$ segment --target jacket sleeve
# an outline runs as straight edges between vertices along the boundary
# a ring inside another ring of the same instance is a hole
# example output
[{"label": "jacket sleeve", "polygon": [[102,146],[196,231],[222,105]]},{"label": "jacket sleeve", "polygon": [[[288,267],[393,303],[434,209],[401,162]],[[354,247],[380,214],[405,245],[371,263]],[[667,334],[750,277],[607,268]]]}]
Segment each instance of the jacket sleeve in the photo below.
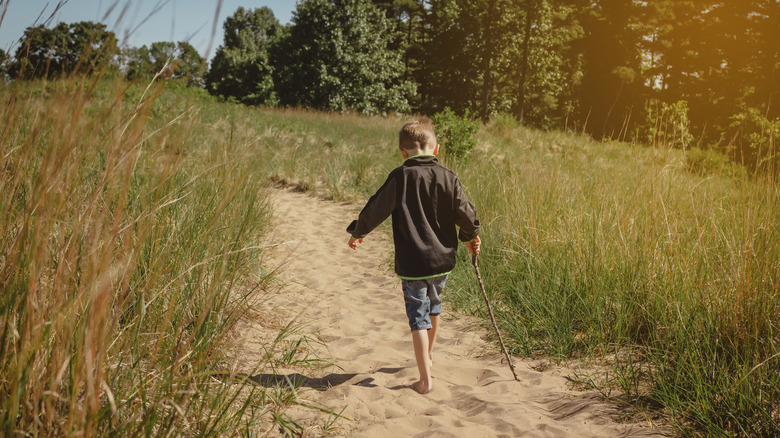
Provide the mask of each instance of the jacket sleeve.
[{"label": "jacket sleeve", "polygon": [[370,198],[361,212],[357,220],[352,222],[347,228],[347,232],[356,238],[363,238],[372,231],[391,215],[396,206],[397,200],[398,183],[397,172],[392,172],[380,189]]},{"label": "jacket sleeve", "polygon": [[459,228],[458,239],[464,242],[470,241],[477,237],[480,225],[479,221],[476,217],[476,210],[466,197],[459,180],[456,180],[454,197],[455,217],[456,224]]}]

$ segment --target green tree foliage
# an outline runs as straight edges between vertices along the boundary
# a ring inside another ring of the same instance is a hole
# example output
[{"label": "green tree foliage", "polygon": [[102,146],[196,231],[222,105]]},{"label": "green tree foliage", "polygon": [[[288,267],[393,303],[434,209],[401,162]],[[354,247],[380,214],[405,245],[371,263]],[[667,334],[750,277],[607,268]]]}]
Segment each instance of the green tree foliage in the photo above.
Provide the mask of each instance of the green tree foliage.
[{"label": "green tree foliage", "polygon": [[405,69],[402,52],[392,47],[398,39],[395,24],[369,0],[304,0],[299,3],[293,17],[289,35],[276,49],[274,53],[278,66],[274,74],[281,102],[285,105],[302,105],[323,109],[338,110],[355,109],[363,113],[370,114],[392,111],[406,112],[410,110],[408,99],[415,91],[414,83],[403,79]]},{"label": "green tree foliage", "polygon": [[646,67],[646,85],[651,95],[666,103],[684,101],[688,102],[692,132],[703,141],[725,150],[734,149],[739,160],[756,165],[761,159],[749,135],[733,134],[734,119],[760,113],[770,123],[780,118],[780,106],[777,102],[780,91],[780,4],[777,0],[753,0],[737,2],[722,2],[711,0],[694,0],[682,2],[663,0],[656,2],[647,2],[642,22],[646,27],[641,45],[644,54]]},{"label": "green tree foliage", "polygon": [[[670,103],[680,100],[688,101],[692,123],[701,126],[704,119],[712,119],[715,108],[710,105],[707,88],[717,85],[721,87],[727,78],[723,76],[722,64],[731,44],[725,34],[720,34],[722,25],[708,22],[716,17],[711,15],[716,2],[705,0],[678,2],[666,0],[648,5],[645,22],[651,27],[645,32],[650,36],[647,48],[651,61],[646,73],[651,79],[652,94],[664,102]],[[728,86],[717,93],[731,102],[725,106],[732,106],[737,87]]]},{"label": "green tree foliage", "polygon": [[187,79],[189,84],[194,85],[202,85],[201,75],[204,60],[191,44],[185,41],[181,41],[175,44],[171,42],[158,42],[152,43],[148,53],[151,61],[152,73],[156,73],[164,70],[168,65],[168,71],[164,73],[166,77],[179,78]]},{"label": "green tree foliage", "polygon": [[133,47],[123,48],[120,54],[120,65],[129,80],[149,80],[159,73],[164,78],[178,78],[186,79],[189,85],[202,86],[202,72],[204,60],[191,44],[183,41],[178,43],[166,42],[154,42],[148,49],[145,45],[139,48]]},{"label": "green tree foliage", "polygon": [[200,85],[204,84],[202,78],[205,68],[205,60],[190,43],[183,41],[179,41],[176,46],[173,77],[186,78],[193,84]]},{"label": "green tree foliage", "polygon": [[425,1],[421,0],[374,0],[373,3],[383,10],[388,18],[394,20],[399,31],[398,36],[397,47],[404,52],[404,79],[412,78],[421,68],[425,61],[425,53],[423,45],[424,29],[424,20],[426,13]]},{"label": "green tree foliage", "polygon": [[89,73],[109,67],[114,57],[118,52],[116,34],[107,30],[104,24],[85,21],[71,24],[61,23],[50,29],[43,25],[32,27],[26,29],[9,70],[10,75],[15,78],[34,78],[47,77],[52,78],[73,73]]},{"label": "green tree foliage", "polygon": [[763,171],[780,172],[780,117],[771,119],[766,116],[766,112],[753,107],[748,108],[731,116],[729,125],[725,131],[725,135],[741,153],[739,159],[751,163],[757,169]]},{"label": "green tree foliage", "polygon": [[120,70],[123,71],[128,80],[137,80],[149,78],[152,71],[152,61],[148,47],[144,45],[140,47],[134,47],[130,46],[122,48],[119,55]]},{"label": "green tree foliage", "polygon": [[754,44],[756,48],[754,72],[757,82],[748,104],[765,110],[765,116],[776,121],[780,121],[780,1],[774,0],[765,0],[758,2],[755,12],[750,15],[752,24],[751,28],[754,29]]},{"label": "green tree foliage", "polygon": [[8,57],[6,52],[2,49],[0,49],[0,80],[4,79],[6,74],[7,68]]},{"label": "green tree foliage", "polygon": [[426,16],[426,67],[418,77],[424,96],[423,111],[435,111],[444,106],[451,106],[458,114],[468,109],[485,119],[493,114],[511,112],[528,124],[545,127],[562,122],[573,110],[573,86],[580,78],[579,59],[572,49],[572,41],[581,35],[583,29],[574,18],[575,7],[570,2],[531,0],[521,2],[506,0],[433,0]]},{"label": "green tree foliage", "polygon": [[418,76],[425,99],[423,108],[424,112],[435,112],[444,107],[451,107],[459,114],[466,110],[479,111],[479,92],[482,88],[482,59],[490,43],[484,39],[485,33],[480,28],[487,15],[497,15],[496,9],[489,12],[485,0],[432,0],[426,22],[426,29],[430,35],[425,45],[428,62],[422,74]]},{"label": "green tree foliage", "polygon": [[172,71],[171,65],[176,57],[176,46],[173,42],[156,42],[152,43],[149,49],[149,54],[151,59],[153,71],[158,73],[167,67],[169,75]]},{"label": "green tree foliage", "polygon": [[[511,113],[524,124],[546,128],[577,127],[598,138],[641,139],[659,121],[648,120],[648,109],[684,104],[688,110],[688,131],[695,141],[737,151],[736,157],[752,162],[760,160],[747,136],[731,134],[734,117],[759,111],[769,124],[780,118],[780,19],[780,0],[757,0],[722,2],[713,0],[659,1],[621,0],[613,1],[559,0],[432,0],[421,3],[420,25],[408,40],[424,49],[417,57],[420,68],[410,70],[419,85],[418,109],[429,114],[448,106],[461,115],[466,109],[485,118],[498,113]],[[403,27],[410,18],[399,14],[401,0],[374,0]],[[653,111],[649,116],[658,118],[663,112]]]},{"label": "green tree foliage", "polygon": [[223,26],[224,32],[224,43],[218,49],[213,59],[209,70],[205,77],[206,86],[210,93],[227,98],[232,98],[247,104],[272,104],[276,102],[276,96],[272,74],[273,69],[269,60],[269,49],[284,35],[284,29],[267,6],[250,10],[239,7],[233,15],[227,18]]},{"label": "green tree foliage", "polygon": [[[547,129],[565,127],[578,107],[577,94],[582,81],[582,55],[576,49],[576,41],[583,36],[584,31],[577,15],[582,6],[575,1],[555,1],[527,0],[522,11],[522,21],[517,23],[511,31],[516,32],[515,43],[509,46],[509,54],[504,69],[511,79],[506,91],[509,95],[507,100],[518,121],[528,125]],[[495,110],[504,111],[503,107]]]}]

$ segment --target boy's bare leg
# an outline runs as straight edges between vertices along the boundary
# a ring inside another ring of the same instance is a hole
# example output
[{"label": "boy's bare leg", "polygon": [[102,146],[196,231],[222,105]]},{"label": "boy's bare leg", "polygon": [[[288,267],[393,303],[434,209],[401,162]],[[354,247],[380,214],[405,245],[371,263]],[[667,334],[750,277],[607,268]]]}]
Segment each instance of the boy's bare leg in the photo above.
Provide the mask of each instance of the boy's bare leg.
[{"label": "boy's bare leg", "polygon": [[435,341],[436,336],[439,322],[439,315],[430,315],[431,322],[432,328],[427,332],[428,338],[428,354],[431,367],[433,364],[433,359],[432,352]]},{"label": "boy's bare leg", "polygon": [[415,356],[420,376],[418,381],[410,383],[411,387],[421,394],[425,394],[431,391],[432,387],[432,379],[430,371],[430,361],[428,341],[428,330],[412,330],[412,334]]}]

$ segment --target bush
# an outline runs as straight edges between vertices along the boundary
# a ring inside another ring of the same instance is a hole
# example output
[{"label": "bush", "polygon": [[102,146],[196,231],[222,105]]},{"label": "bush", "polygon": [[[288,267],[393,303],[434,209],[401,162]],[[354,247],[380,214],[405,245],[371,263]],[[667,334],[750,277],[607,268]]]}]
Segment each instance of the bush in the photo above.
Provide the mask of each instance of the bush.
[{"label": "bush", "polygon": [[646,138],[649,144],[685,149],[691,144],[693,137],[689,130],[690,124],[688,116],[688,106],[686,101],[682,100],[675,103],[671,104],[656,101],[655,104],[648,105],[647,114],[647,123],[645,127]]},{"label": "bush", "polygon": [[470,120],[469,113],[467,109],[462,117],[454,113],[449,107],[445,107],[444,110],[434,115],[432,120],[439,137],[439,141],[443,144],[445,154],[458,159],[467,157],[476,145],[476,140],[472,137],[479,131],[479,122],[475,120]]},{"label": "bush", "polygon": [[492,119],[490,125],[490,129],[494,132],[499,135],[505,136],[520,126],[518,122],[513,115],[506,113],[501,112],[495,115]]},{"label": "bush", "polygon": [[698,148],[692,148],[685,153],[685,166],[688,171],[692,173],[701,175],[718,174],[733,177],[742,177],[746,176],[745,168],[729,159],[726,155],[711,149],[707,150],[703,150]]},{"label": "bush", "polygon": [[777,150],[780,144],[780,117],[773,120],[768,119],[761,110],[754,108],[748,108],[731,116],[727,134],[732,144],[737,150],[738,158],[757,170],[762,169],[768,170],[773,169],[777,170],[777,166],[780,162],[780,155]]}]

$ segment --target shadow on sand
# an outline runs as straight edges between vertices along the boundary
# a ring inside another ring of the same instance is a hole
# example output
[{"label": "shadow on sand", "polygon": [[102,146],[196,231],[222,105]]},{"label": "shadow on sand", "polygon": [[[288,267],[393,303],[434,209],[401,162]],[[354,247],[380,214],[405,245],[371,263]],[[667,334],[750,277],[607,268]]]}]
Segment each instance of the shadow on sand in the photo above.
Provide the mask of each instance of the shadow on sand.
[{"label": "shadow on sand", "polygon": [[[350,385],[368,387],[376,387],[373,378],[366,374],[354,373],[333,373],[317,378],[304,375],[299,373],[283,374],[275,374],[263,373],[249,376],[249,379],[256,384],[267,387],[281,385],[287,385],[323,390],[349,382],[359,375],[367,376],[364,379],[350,383]],[[379,373],[390,374],[394,374],[404,369],[403,367],[384,367],[378,369],[369,374]]]}]

